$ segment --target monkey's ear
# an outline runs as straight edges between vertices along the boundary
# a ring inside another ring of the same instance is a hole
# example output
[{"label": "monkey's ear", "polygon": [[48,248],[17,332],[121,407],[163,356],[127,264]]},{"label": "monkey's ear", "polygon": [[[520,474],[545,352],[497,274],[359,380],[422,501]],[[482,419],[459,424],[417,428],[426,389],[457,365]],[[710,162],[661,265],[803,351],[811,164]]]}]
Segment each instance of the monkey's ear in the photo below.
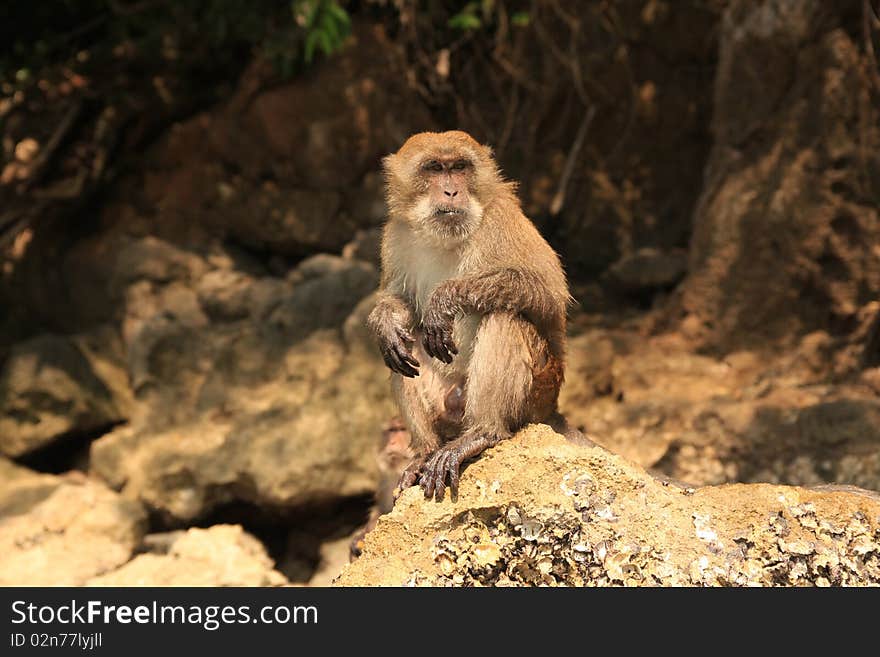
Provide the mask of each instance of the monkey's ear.
[{"label": "monkey's ear", "polygon": [[389,177],[395,169],[395,154],[390,154],[382,158],[381,162],[382,170],[386,177]]}]

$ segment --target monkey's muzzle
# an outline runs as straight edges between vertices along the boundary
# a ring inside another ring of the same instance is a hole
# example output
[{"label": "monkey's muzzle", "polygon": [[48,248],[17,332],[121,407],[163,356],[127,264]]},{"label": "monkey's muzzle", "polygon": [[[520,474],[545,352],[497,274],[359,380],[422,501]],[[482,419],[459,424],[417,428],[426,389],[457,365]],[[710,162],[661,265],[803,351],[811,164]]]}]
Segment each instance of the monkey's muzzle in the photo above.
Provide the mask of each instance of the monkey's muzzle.
[{"label": "monkey's muzzle", "polygon": [[435,217],[443,219],[449,219],[464,215],[466,211],[462,208],[448,206],[444,206],[436,209],[434,213]]}]

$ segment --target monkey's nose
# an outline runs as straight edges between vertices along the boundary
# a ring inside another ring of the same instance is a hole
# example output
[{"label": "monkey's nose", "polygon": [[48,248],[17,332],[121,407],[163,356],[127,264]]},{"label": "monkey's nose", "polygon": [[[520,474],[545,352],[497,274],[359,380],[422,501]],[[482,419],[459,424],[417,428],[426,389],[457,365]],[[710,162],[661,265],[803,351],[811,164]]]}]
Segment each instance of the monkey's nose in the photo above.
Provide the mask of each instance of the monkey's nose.
[{"label": "monkey's nose", "polygon": [[444,191],[445,195],[449,197],[454,198],[459,193],[456,191]]}]

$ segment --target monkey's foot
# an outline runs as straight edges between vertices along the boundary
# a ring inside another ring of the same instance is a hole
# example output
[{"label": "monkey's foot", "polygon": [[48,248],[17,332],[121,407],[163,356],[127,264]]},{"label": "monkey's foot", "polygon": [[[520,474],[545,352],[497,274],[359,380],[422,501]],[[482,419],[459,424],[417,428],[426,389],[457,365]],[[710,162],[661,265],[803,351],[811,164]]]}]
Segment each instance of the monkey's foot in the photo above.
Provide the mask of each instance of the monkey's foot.
[{"label": "monkey's foot", "polygon": [[481,435],[467,434],[444,445],[428,457],[422,469],[420,484],[423,489],[426,499],[433,497],[439,502],[444,498],[448,478],[452,500],[458,499],[459,471],[463,462],[478,455],[488,448],[498,443],[500,438]]},{"label": "monkey's foot", "polygon": [[394,501],[398,500],[397,499],[404,490],[416,484],[419,479],[420,474],[425,463],[425,456],[417,456],[411,460],[404,469],[392,494]]}]

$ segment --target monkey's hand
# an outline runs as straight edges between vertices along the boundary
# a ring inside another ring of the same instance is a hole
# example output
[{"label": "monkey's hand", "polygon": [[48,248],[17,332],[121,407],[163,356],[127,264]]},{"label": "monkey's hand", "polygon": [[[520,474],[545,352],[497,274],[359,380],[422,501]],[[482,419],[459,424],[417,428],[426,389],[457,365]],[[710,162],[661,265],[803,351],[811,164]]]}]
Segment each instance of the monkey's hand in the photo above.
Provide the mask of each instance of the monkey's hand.
[{"label": "monkey's hand", "polygon": [[412,354],[412,347],[415,341],[411,333],[403,327],[391,327],[380,335],[379,340],[380,351],[384,361],[391,370],[407,377],[413,378],[419,375],[418,368],[420,364]]},{"label": "monkey's hand", "polygon": [[452,362],[453,357],[459,353],[453,340],[453,330],[455,313],[448,309],[447,305],[440,302],[439,296],[435,291],[430,300],[422,321],[423,339],[423,344],[427,354],[447,364]]}]

